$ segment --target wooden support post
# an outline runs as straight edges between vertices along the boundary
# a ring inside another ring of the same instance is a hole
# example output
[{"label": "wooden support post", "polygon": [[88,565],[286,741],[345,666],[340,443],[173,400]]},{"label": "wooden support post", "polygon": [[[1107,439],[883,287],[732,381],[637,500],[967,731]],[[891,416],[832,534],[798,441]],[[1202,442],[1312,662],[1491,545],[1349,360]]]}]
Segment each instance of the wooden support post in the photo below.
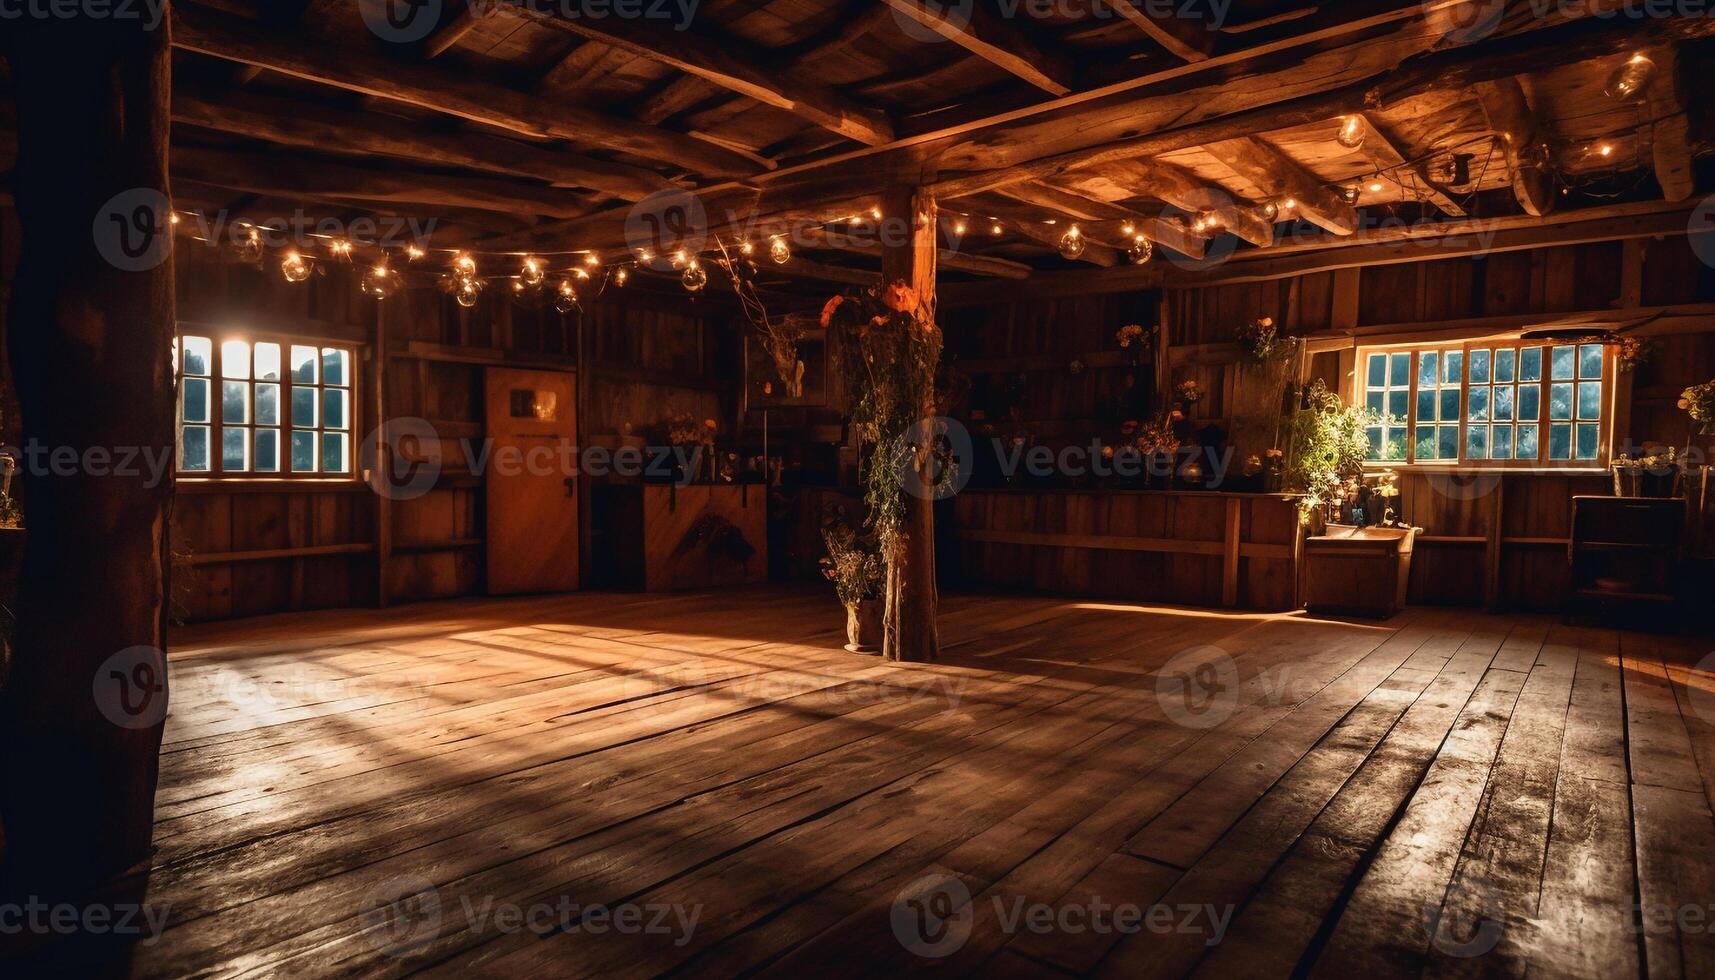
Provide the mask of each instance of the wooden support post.
[{"label": "wooden support post", "polygon": [[88,14],[22,19],[8,25],[6,53],[13,76],[19,150],[14,181],[22,242],[6,337],[26,445],[58,463],[22,467],[22,491],[27,538],[11,650],[0,698],[0,819],[5,824],[0,894],[77,899],[93,886],[148,860],[166,694],[167,563],[175,421],[171,356],[175,314],[167,181],[170,67],[167,23]]},{"label": "wooden support post", "polygon": [[1242,520],[1242,501],[1234,496],[1226,500],[1223,550],[1222,605],[1230,608],[1238,605]]},{"label": "wooden support post", "polygon": [[[937,591],[934,540],[933,500],[918,492],[905,494],[904,553],[888,567],[885,594],[883,655],[887,660],[922,662],[938,660]],[[882,258],[882,282],[903,281],[917,291],[924,309],[933,314],[935,303],[937,248],[937,223],[934,199],[925,189],[891,185],[883,195],[882,210],[889,219],[911,221],[909,240],[886,242]],[[915,482],[918,487],[934,486],[935,481],[928,475],[932,464],[927,445],[919,447],[914,463],[920,478]],[[932,392],[928,392],[918,410],[919,419],[928,420],[938,415]]]}]

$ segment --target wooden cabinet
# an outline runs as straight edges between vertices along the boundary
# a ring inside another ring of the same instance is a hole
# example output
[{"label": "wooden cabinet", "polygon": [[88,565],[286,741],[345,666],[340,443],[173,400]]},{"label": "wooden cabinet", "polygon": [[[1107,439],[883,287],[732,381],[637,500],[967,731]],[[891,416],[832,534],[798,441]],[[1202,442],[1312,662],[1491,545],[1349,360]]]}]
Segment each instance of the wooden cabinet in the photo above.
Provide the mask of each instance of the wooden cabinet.
[{"label": "wooden cabinet", "polygon": [[1388,619],[1405,607],[1417,529],[1330,525],[1325,534],[1309,537],[1304,544],[1306,606],[1314,613],[1342,613]]},{"label": "wooden cabinet", "polygon": [[610,487],[609,531],[616,586],[654,592],[701,589],[767,581],[767,489],[759,484],[683,486],[647,484]]},{"label": "wooden cabinet", "polygon": [[1573,497],[1573,528],[1570,551],[1573,598],[1668,602],[1673,600],[1686,508],[1685,500],[1628,497],[1580,496]]}]

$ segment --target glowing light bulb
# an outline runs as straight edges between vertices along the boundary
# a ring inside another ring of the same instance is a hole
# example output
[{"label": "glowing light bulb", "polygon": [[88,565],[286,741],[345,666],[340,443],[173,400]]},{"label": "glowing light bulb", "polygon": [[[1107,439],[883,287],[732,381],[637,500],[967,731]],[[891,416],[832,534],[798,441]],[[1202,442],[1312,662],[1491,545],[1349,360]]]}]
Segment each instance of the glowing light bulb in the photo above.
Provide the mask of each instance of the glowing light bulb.
[{"label": "glowing light bulb", "polygon": [[386,299],[396,291],[398,284],[398,279],[384,260],[365,270],[360,282],[361,292],[379,299]]},{"label": "glowing light bulb", "polygon": [[527,286],[538,286],[544,281],[545,275],[542,263],[535,256],[525,256],[522,261],[519,282]]},{"label": "glowing light bulb", "polygon": [[405,252],[408,260],[413,261],[420,259],[425,255],[425,250],[414,244],[410,244],[405,247]]},{"label": "glowing light bulb", "polygon": [[1611,143],[1602,143],[1597,146],[1596,151],[1599,156],[1606,158],[1612,155],[1614,149]]},{"label": "glowing light bulb", "polygon": [[1153,255],[1154,247],[1152,241],[1141,235],[1136,235],[1127,250],[1127,258],[1133,265],[1142,265],[1150,261]]},{"label": "glowing light bulb", "polygon": [[1264,220],[1272,223],[1278,218],[1280,211],[1279,205],[1273,201],[1267,201],[1261,207],[1261,213]]},{"label": "glowing light bulb", "polygon": [[238,253],[241,260],[247,263],[259,263],[263,254],[263,246],[260,233],[255,227],[250,227],[238,244]]},{"label": "glowing light bulb", "polygon": [[600,256],[594,253],[589,253],[584,260],[584,264],[591,267],[599,266],[601,262]]},{"label": "glowing light bulb", "polygon": [[998,221],[994,221],[991,225],[990,233],[994,236],[999,236],[1003,234],[1003,229],[1001,225]]},{"label": "glowing light bulb", "polygon": [[467,308],[474,307],[477,303],[480,295],[481,285],[479,281],[474,279],[464,279],[458,283],[454,296],[459,305]]},{"label": "glowing light bulb", "polygon": [[769,251],[770,259],[777,264],[785,264],[790,260],[791,254],[788,244],[783,237],[776,236],[770,240]]},{"label": "glowing light bulb", "polygon": [[282,276],[288,283],[302,283],[312,274],[310,265],[299,252],[293,249],[287,251],[283,257],[281,265]]},{"label": "glowing light bulb", "polygon": [[460,252],[455,256],[453,266],[455,276],[462,280],[474,280],[477,270],[475,259],[467,253]]},{"label": "glowing light bulb", "polygon": [[1656,72],[1656,64],[1644,54],[1636,54],[1626,61],[1610,78],[1604,90],[1609,97],[1619,101],[1628,101],[1641,95],[1649,86]]},{"label": "glowing light bulb", "polygon": [[628,270],[622,268],[614,271],[614,280],[617,285],[623,287],[626,283],[629,275]]},{"label": "glowing light bulb", "polygon": [[1378,180],[1372,180],[1368,186],[1368,190],[1373,193],[1380,193],[1384,188],[1384,184]]},{"label": "glowing light bulb", "polygon": [[877,220],[882,219],[882,212],[878,205],[870,210],[871,217]]},{"label": "glowing light bulb", "polygon": [[1349,204],[1355,204],[1359,200],[1360,190],[1356,184],[1347,185],[1342,188],[1342,197],[1345,202]]},{"label": "glowing light bulb", "polygon": [[1367,135],[1367,128],[1362,117],[1357,115],[1345,116],[1336,135],[1337,142],[1344,147],[1356,149],[1363,144]]},{"label": "glowing light bulb", "polygon": [[1084,253],[1086,247],[1086,243],[1077,226],[1073,225],[1059,240],[1058,247],[1059,253],[1068,260],[1076,259]]},{"label": "glowing light bulb", "polygon": [[699,263],[694,260],[686,266],[681,278],[682,284],[687,291],[694,294],[700,292],[707,284],[708,276]]},{"label": "glowing light bulb", "polygon": [[744,241],[739,248],[741,254],[748,256],[754,254],[754,245],[748,241]]},{"label": "glowing light bulb", "polygon": [[953,229],[955,234],[962,235],[966,233],[968,226],[964,219],[959,219],[954,222]]},{"label": "glowing light bulb", "polygon": [[334,255],[343,258],[349,258],[352,249],[352,245],[349,241],[343,240],[337,240],[330,244],[329,251]]}]

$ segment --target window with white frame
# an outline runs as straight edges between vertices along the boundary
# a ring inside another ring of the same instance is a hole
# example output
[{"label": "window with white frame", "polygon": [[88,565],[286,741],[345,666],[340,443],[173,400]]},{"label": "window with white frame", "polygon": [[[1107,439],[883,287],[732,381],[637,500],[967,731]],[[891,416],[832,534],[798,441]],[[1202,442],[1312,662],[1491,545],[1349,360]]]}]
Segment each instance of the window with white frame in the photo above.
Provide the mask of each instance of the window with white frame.
[{"label": "window with white frame", "polygon": [[353,352],[350,348],[267,337],[222,337],[184,331],[175,341],[174,364],[178,401],[178,472],[184,476],[269,478],[352,477]]},{"label": "window with white frame", "polygon": [[1357,389],[1361,404],[1388,417],[1386,425],[1370,427],[1371,459],[1384,463],[1452,463],[1507,466],[1602,465],[1607,453],[1612,364],[1604,345],[1485,341],[1455,345],[1359,350]]}]

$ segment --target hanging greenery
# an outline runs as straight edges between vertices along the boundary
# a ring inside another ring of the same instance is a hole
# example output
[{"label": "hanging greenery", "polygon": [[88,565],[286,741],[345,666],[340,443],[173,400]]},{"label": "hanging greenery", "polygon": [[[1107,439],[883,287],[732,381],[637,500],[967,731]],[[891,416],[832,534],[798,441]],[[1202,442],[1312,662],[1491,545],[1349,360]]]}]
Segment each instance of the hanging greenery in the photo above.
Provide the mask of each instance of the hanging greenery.
[{"label": "hanging greenery", "polygon": [[758,269],[747,246],[737,256],[729,252],[725,243],[717,239],[719,258],[715,260],[727,274],[743,311],[772,360],[776,375],[788,398],[802,397],[805,366],[799,355],[799,344],[806,332],[802,318],[791,316],[776,318],[770,316],[754,284]]},{"label": "hanging greenery", "polygon": [[1299,503],[1301,520],[1309,522],[1316,508],[1339,499],[1361,476],[1371,449],[1369,429],[1386,425],[1387,419],[1380,412],[1357,406],[1345,406],[1339,396],[1328,389],[1322,380],[1317,379],[1305,393],[1304,401],[1291,419],[1289,460],[1285,472],[1286,487],[1305,495]]},{"label": "hanging greenery", "polygon": [[[829,331],[835,361],[848,397],[851,420],[862,450],[865,443],[871,449],[862,471],[871,523],[889,564],[899,555],[907,492],[933,493],[951,484],[957,467],[948,454],[924,443],[933,439],[924,410],[933,404],[936,370],[943,347],[932,309],[928,309],[914,289],[900,281],[889,285],[835,295],[823,308],[820,324]],[[921,451],[931,452],[927,475],[917,467]],[[922,489],[906,486],[906,474],[929,481]]]}]

